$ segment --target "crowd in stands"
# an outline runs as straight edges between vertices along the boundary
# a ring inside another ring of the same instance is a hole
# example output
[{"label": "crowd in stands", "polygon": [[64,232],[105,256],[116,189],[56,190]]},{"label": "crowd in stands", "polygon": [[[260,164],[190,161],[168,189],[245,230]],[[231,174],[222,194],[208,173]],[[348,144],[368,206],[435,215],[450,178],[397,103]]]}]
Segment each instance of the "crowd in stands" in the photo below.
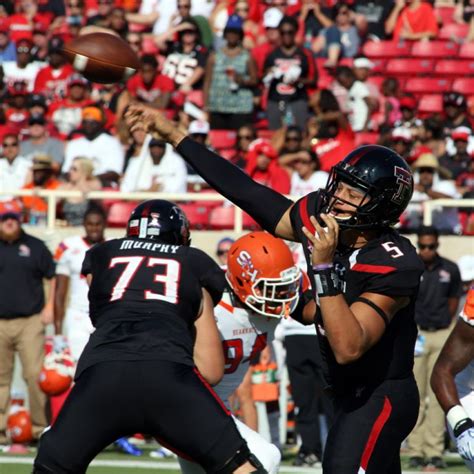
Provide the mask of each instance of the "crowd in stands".
[{"label": "crowd in stands", "polygon": [[[206,186],[168,144],[150,138],[140,129],[130,135],[122,120],[128,103],[138,100],[160,109],[188,131],[191,137],[213,148],[262,183],[284,193],[299,196],[325,184],[330,168],[358,144],[378,143],[394,148],[414,168],[416,188],[413,199],[402,220],[402,230],[415,231],[423,221],[423,203],[437,198],[474,198],[474,5],[472,1],[369,0],[71,0],[5,0],[0,6],[0,187],[0,200],[12,200],[23,209],[26,223],[45,222],[47,202],[36,196],[17,199],[7,193],[20,189],[106,190],[179,192],[196,191]],[[104,85],[89,82],[71,68],[61,53],[63,44],[80,33],[105,28],[125,39],[140,57],[141,69],[125,83]],[[474,234],[474,212],[466,208],[439,208],[433,215],[433,224],[443,233]],[[70,225],[80,224],[87,205],[85,197],[60,201],[57,215]],[[216,203],[210,203],[207,212],[216,212]],[[212,225],[213,219],[205,219],[203,227]]]}]

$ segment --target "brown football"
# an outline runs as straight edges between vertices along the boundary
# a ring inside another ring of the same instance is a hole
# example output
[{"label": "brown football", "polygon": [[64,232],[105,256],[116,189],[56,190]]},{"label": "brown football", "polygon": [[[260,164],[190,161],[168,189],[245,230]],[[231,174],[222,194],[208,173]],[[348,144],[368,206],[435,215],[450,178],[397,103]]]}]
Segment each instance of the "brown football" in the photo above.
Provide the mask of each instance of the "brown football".
[{"label": "brown football", "polygon": [[128,79],[139,67],[139,59],[128,43],[119,37],[108,33],[97,32],[79,36],[65,44],[63,48],[64,55],[78,72],[91,81],[105,84],[119,82]]}]

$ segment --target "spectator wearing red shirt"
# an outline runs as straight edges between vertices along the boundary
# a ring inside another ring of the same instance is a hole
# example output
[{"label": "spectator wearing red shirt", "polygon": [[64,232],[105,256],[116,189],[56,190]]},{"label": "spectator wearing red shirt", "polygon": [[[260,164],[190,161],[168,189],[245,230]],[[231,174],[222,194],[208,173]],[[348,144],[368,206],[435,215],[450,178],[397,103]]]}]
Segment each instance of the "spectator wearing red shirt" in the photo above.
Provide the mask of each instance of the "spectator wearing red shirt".
[{"label": "spectator wearing red shirt", "polygon": [[63,139],[67,138],[70,133],[79,128],[82,121],[82,108],[93,103],[89,96],[89,83],[79,74],[73,74],[68,81],[66,97],[64,99],[52,104],[49,109],[48,116],[58,133],[59,137]]},{"label": "spectator wearing red shirt", "polygon": [[171,95],[174,89],[174,83],[172,79],[167,76],[161,74],[158,70],[158,62],[154,55],[145,55],[140,59],[141,67],[139,73],[130,78],[127,83],[127,90],[132,98],[148,104],[157,108],[163,109],[167,108],[170,101]]},{"label": "spectator wearing red shirt", "polygon": [[277,164],[277,153],[268,140],[264,139],[258,139],[250,144],[247,154],[247,164],[245,170],[250,177],[259,183],[269,187],[278,192],[285,194],[289,194],[291,185],[288,173]]},{"label": "spectator wearing red shirt", "polygon": [[265,11],[263,18],[263,24],[265,31],[265,41],[252,49],[251,54],[257,65],[257,69],[259,78],[263,78],[265,59],[274,49],[280,45],[280,36],[278,28],[279,24],[283,17],[283,15],[279,9],[275,8],[270,8]]},{"label": "spectator wearing red shirt", "polygon": [[28,91],[25,82],[21,81],[17,81],[8,87],[8,106],[6,110],[6,118],[10,128],[19,134],[25,130],[28,124],[29,112],[27,106]]},{"label": "spectator wearing red shirt", "polygon": [[54,101],[62,98],[66,95],[67,81],[74,72],[72,66],[67,63],[61,52],[64,45],[64,43],[60,37],[54,37],[49,41],[48,50],[48,62],[50,63],[39,71],[34,84],[34,92],[45,95],[49,100]]},{"label": "spectator wearing red shirt", "polygon": [[396,2],[395,6],[385,23],[385,30],[387,34],[393,34],[393,39],[398,42],[400,39],[411,40],[431,39],[436,37],[438,33],[438,26],[433,7],[427,2],[420,0],[405,0],[405,2]]}]

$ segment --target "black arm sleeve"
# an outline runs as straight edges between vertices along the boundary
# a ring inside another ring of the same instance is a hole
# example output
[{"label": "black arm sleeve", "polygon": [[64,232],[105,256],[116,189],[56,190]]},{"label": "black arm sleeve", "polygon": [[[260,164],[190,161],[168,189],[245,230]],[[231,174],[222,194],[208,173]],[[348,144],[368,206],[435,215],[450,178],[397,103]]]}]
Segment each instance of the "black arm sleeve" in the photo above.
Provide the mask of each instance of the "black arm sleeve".
[{"label": "black arm sleeve", "polygon": [[208,184],[251,216],[260,225],[266,230],[273,234],[280,219],[293,202],[279,193],[254,181],[238,167],[203,146],[187,137],[177,145],[177,151],[199,174]]}]

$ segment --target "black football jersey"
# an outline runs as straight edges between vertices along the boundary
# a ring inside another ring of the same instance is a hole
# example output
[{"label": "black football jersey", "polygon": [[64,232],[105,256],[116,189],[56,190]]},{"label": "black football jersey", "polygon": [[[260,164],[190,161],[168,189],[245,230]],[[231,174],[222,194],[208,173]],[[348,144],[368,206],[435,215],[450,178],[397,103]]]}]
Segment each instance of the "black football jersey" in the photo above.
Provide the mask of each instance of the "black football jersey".
[{"label": "black football jersey", "polygon": [[[327,382],[336,393],[347,393],[347,390],[377,385],[384,380],[404,378],[412,372],[414,357],[414,348],[417,332],[414,316],[414,307],[421,276],[424,270],[424,265],[409,240],[403,237],[396,231],[388,228],[378,237],[359,249],[337,250],[334,262],[338,275],[345,283],[344,296],[349,306],[366,291],[389,296],[406,296],[410,298],[410,303],[396,313],[388,325],[381,339],[358,360],[352,363],[344,365],[338,364],[326,337],[322,317],[318,311],[316,326],[325,367],[325,374]],[[304,226],[314,233],[314,228],[308,216],[314,215],[317,193],[311,193],[298,201],[291,210],[291,219],[294,232],[302,243],[308,264],[308,272],[315,288],[311,260],[311,246],[301,229]]]},{"label": "black football jersey", "polygon": [[184,246],[164,244],[151,240],[126,237],[103,242],[87,251],[82,268],[82,275],[92,274],[92,281],[89,292],[90,317],[95,329],[80,359],[76,376],[87,367],[103,360],[167,360],[193,365],[194,323],[201,307],[203,287],[209,292],[215,304],[220,300],[225,284],[224,274],[215,262],[201,250]]}]

